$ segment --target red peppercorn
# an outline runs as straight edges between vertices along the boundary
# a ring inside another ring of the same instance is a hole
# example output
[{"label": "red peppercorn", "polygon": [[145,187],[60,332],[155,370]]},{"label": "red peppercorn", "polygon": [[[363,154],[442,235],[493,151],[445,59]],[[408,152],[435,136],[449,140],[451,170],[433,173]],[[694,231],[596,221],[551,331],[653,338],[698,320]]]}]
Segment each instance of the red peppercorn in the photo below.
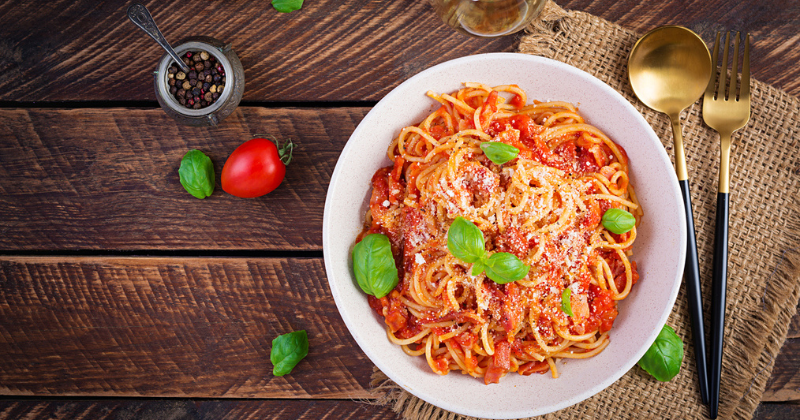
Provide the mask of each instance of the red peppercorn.
[{"label": "red peppercorn", "polygon": [[186,55],[186,57],[190,57],[188,58],[192,57],[192,53],[191,52],[187,52]]},{"label": "red peppercorn", "polygon": [[188,104],[191,105],[195,104],[194,103],[194,101],[195,100],[192,99],[188,100]]}]

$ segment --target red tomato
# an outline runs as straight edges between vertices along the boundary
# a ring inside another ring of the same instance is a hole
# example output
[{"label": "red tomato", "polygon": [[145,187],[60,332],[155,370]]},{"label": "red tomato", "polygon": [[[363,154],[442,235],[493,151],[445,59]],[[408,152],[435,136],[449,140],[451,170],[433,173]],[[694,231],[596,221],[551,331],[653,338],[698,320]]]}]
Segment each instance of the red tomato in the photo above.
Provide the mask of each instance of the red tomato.
[{"label": "red tomato", "polygon": [[279,150],[275,143],[269,140],[261,138],[256,138],[246,142],[234,150],[224,165],[221,176],[222,190],[232,195],[243,198],[250,198],[262,196],[272,191],[281,183],[285,176],[286,166],[291,158],[291,152],[293,144],[289,141]]}]

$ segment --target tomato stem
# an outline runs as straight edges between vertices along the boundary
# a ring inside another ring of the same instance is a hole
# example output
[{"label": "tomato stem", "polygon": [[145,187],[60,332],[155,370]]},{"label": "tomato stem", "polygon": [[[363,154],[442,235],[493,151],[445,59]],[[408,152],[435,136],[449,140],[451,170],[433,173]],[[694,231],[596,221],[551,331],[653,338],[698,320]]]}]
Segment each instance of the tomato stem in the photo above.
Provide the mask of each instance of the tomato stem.
[{"label": "tomato stem", "polygon": [[291,161],[293,151],[295,144],[288,138],[282,146],[279,142],[276,142],[278,149],[279,158],[284,164],[288,166]]},{"label": "tomato stem", "polygon": [[292,160],[293,150],[295,146],[291,139],[287,139],[283,144],[283,146],[279,140],[273,140],[271,136],[266,135],[262,134],[255,134],[254,137],[266,138],[276,144],[278,151],[279,158],[284,165],[288,166]]}]

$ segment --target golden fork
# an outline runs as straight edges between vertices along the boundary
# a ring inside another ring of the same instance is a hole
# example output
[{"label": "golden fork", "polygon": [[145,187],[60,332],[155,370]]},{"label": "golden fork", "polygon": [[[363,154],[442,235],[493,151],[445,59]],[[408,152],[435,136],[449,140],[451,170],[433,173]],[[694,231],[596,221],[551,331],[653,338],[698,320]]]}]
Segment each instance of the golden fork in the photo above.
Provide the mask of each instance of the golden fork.
[{"label": "golden fork", "polygon": [[[737,96],[737,81],[740,35],[738,31],[734,38],[733,66],[730,76],[730,84],[726,87],[730,39],[730,32],[726,34],[722,61],[719,70],[719,86],[715,90],[716,72],[713,73],[704,95],[702,115],[705,123],[720,133],[720,161],[715,236],[711,317],[710,331],[711,339],[711,346],[709,366],[710,416],[713,420],[718,414],[721,367],[723,348],[727,270],[730,166],[731,134],[745,126],[750,116],[750,91],[749,34],[744,35],[745,44],[744,49],[740,89]],[[717,33],[712,60],[718,60],[721,33]]]}]

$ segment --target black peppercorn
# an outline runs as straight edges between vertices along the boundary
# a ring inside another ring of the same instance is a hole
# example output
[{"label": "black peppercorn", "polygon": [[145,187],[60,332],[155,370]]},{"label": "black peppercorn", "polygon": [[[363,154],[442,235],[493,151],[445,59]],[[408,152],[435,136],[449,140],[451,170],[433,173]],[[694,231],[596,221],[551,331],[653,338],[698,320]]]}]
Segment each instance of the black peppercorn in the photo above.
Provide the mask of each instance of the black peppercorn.
[{"label": "black peppercorn", "polygon": [[174,62],[168,69],[167,76],[170,94],[182,105],[192,109],[200,109],[210,106],[220,97],[226,80],[224,68],[216,57],[205,51],[185,52],[181,57],[182,61],[190,67],[188,74],[183,72]]}]

